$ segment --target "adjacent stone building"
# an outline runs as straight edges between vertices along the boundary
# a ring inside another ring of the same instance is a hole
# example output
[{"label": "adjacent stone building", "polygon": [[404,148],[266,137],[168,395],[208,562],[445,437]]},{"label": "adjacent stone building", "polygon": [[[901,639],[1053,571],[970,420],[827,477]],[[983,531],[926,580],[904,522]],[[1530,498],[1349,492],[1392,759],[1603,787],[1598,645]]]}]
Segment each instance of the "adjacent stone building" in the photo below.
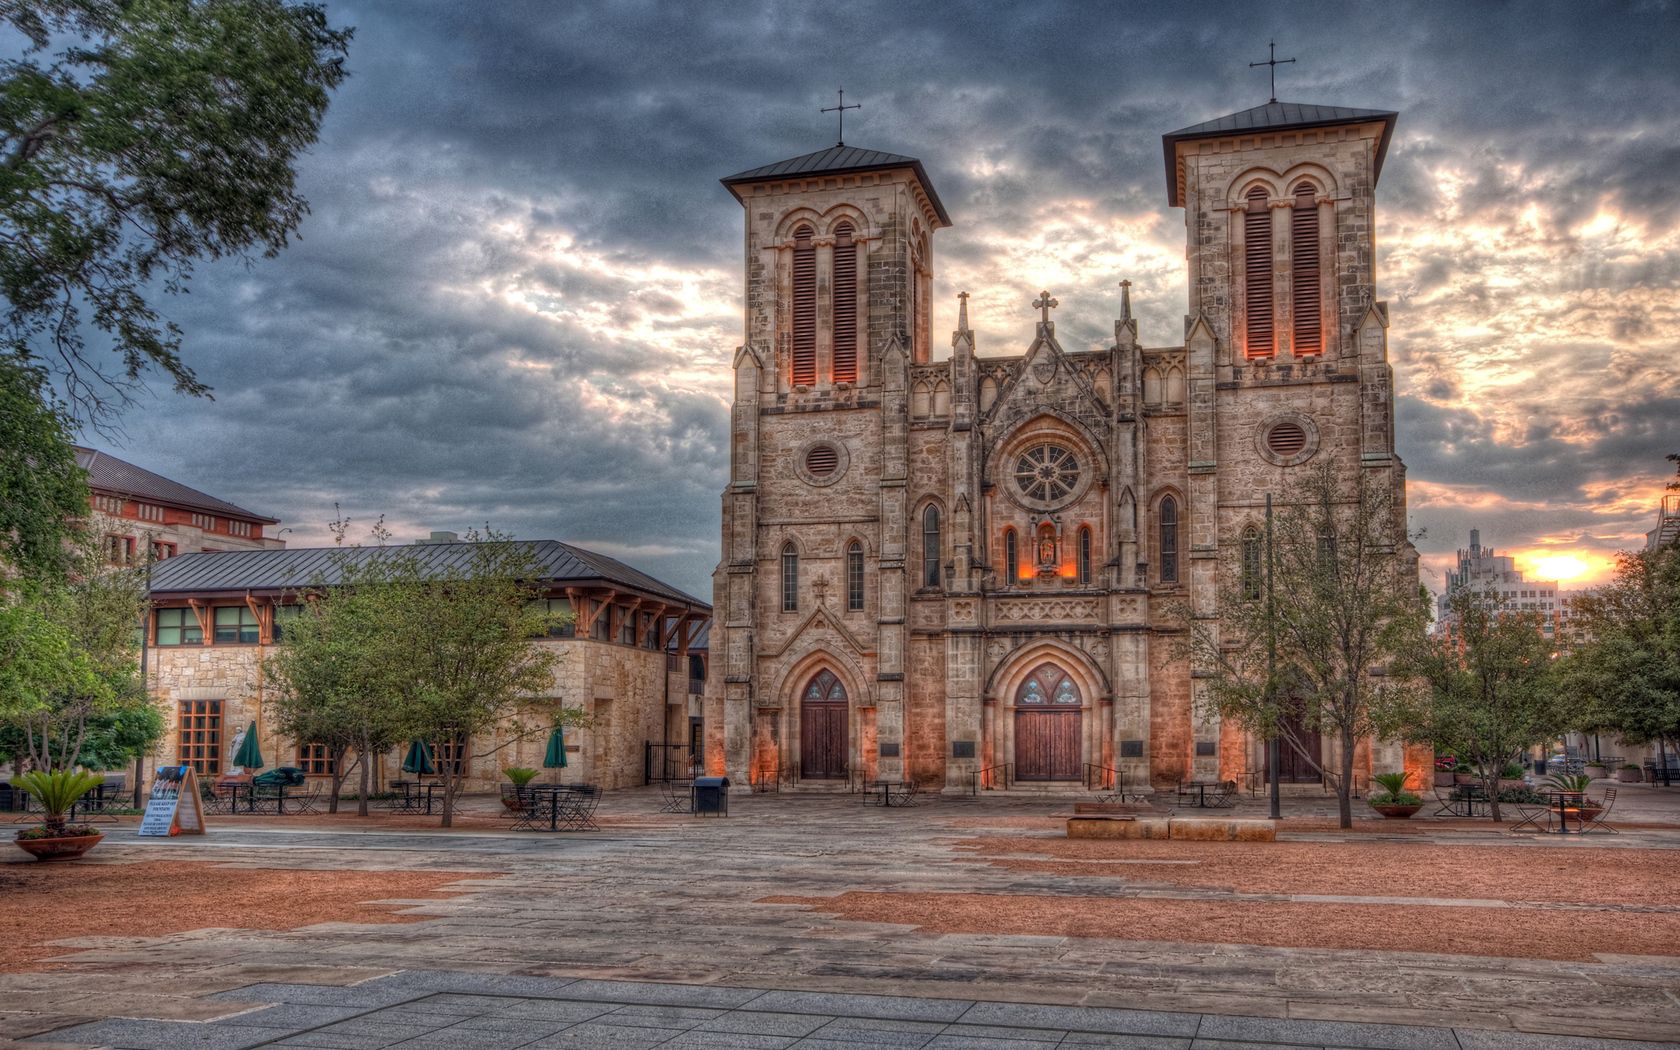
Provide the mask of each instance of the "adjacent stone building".
[{"label": "adjacent stone building", "polygon": [[[1050,292],[1037,294],[1038,324],[999,356],[979,350],[962,297],[949,357],[934,360],[928,305],[935,234],[952,223],[920,160],[840,145],[723,179],[745,210],[745,341],[734,355],[731,472],[723,497],[722,558],[713,580],[717,622],[707,699],[708,761],[715,773],[823,788],[861,777],[914,780],[955,793],[982,781],[1068,786],[1117,768],[1133,785],[1263,770],[1262,743],[1195,713],[1199,680],[1179,646],[1183,615],[1218,617],[1218,572],[1256,550],[1266,491],[1282,491],[1293,468],[1330,462],[1344,478],[1373,477],[1394,491],[1397,523],[1404,526],[1404,468],[1395,452],[1387,309],[1374,288],[1375,190],[1397,115],[1391,112],[1273,102],[1164,136],[1168,204],[1185,209],[1190,296],[1181,346],[1142,347],[1123,280],[1109,348],[1074,352],[1058,342]],[[1360,771],[1400,766],[1399,747],[1360,748]],[[1318,768],[1291,760],[1279,780],[1318,782]]]},{"label": "adjacent stone building", "polygon": [[[434,742],[440,759],[458,762],[466,791],[495,790],[507,766],[541,767],[553,712],[558,705],[583,708],[590,725],[568,732],[569,762],[560,779],[612,788],[635,786],[676,769],[686,775],[690,742],[699,739],[700,691],[695,672],[704,673],[704,649],[689,652],[709,622],[709,605],[612,558],[558,541],[521,541],[543,573],[539,583],[550,611],[571,613],[573,623],[531,643],[559,653],[552,690],[519,713],[518,720],[543,731],[521,736],[504,726],[485,739]],[[254,724],[268,766],[296,766],[317,777],[331,774],[330,759],[309,741],[283,738],[265,715],[261,663],[273,646],[283,645],[286,620],[300,611],[304,593],[318,582],[332,583],[347,552],[330,548],[188,554],[161,562],[153,569],[147,645],[146,685],[165,713],[169,726],[151,758],[157,763],[192,764],[202,778],[228,773],[237,735]],[[470,544],[444,541],[412,547],[424,565],[460,564],[471,557]],[[401,748],[376,763],[376,785],[400,776]],[[348,552],[353,557],[374,555],[379,547]]]}]

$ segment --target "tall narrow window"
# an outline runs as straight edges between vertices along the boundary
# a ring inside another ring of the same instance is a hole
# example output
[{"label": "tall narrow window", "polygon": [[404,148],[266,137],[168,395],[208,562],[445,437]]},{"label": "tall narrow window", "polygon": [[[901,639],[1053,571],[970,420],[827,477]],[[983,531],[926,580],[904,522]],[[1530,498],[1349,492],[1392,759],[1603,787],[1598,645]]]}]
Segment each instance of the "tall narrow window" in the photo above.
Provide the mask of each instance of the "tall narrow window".
[{"label": "tall narrow window", "polygon": [[791,384],[810,386],[816,383],[816,327],[817,303],[815,250],[812,242],[813,230],[808,226],[801,226],[795,232],[795,245],[793,253],[793,352],[791,375]]},{"label": "tall narrow window", "polygon": [[1306,181],[1295,186],[1291,225],[1291,258],[1294,353],[1298,355],[1317,354],[1322,350],[1318,205],[1314,186]]},{"label": "tall narrow window", "polygon": [[848,547],[846,564],[847,580],[847,607],[849,611],[861,611],[864,607],[864,558],[862,544],[854,540]]},{"label": "tall narrow window", "polygon": [[941,581],[940,570],[941,542],[939,509],[930,504],[924,511],[923,524],[923,586],[928,587],[938,587]]},{"label": "tall narrow window", "polygon": [[221,773],[222,700],[188,700],[179,702],[177,764],[191,765],[200,777]]},{"label": "tall narrow window", "polygon": [[1007,528],[1004,533],[1004,547],[1005,583],[1012,583],[1018,578],[1019,572],[1018,545],[1017,534],[1014,528]]},{"label": "tall narrow window", "polygon": [[1159,508],[1160,542],[1160,583],[1178,583],[1179,524],[1178,517],[1178,507],[1174,496],[1168,495],[1161,500]]},{"label": "tall narrow window", "polygon": [[798,611],[798,554],[793,545],[790,543],[784,546],[782,553],[782,608],[784,612]]},{"label": "tall narrow window", "polygon": [[1270,357],[1273,353],[1273,263],[1272,222],[1267,193],[1264,188],[1257,186],[1249,192],[1244,220],[1246,312],[1246,356],[1250,358]]},{"label": "tall narrow window", "polygon": [[1092,581],[1092,530],[1088,526],[1080,528],[1078,536],[1077,566],[1078,582],[1083,585],[1089,585]]},{"label": "tall narrow window", "polygon": [[1260,598],[1262,591],[1262,555],[1261,538],[1258,532],[1251,527],[1242,534],[1241,545],[1240,592],[1244,601],[1252,601]]},{"label": "tall narrow window", "polygon": [[834,381],[852,383],[857,381],[857,300],[856,269],[857,251],[853,241],[853,227],[843,221],[835,229],[833,280],[833,352],[832,375]]}]

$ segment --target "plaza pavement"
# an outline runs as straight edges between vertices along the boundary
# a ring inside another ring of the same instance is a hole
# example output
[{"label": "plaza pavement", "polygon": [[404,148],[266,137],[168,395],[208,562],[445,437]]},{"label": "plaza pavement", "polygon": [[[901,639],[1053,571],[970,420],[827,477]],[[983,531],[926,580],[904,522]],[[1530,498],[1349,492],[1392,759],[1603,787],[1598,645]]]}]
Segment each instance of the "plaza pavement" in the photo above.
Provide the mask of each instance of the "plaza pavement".
[{"label": "plaza pavement", "polygon": [[[389,870],[393,900],[423,921],[380,925],[326,923],[282,932],[208,928],[159,938],[86,938],[68,942],[49,972],[0,974],[0,1033],[36,1050],[57,1044],[234,1050],[269,1044],[342,1050],[603,1047],[1117,1047],[1212,1050],[1291,1046],[1464,1050],[1633,1050],[1680,1037],[1680,959],[1598,954],[1589,962],[999,934],[936,934],[901,925],[840,920],[798,906],[754,903],[771,895],[827,896],[848,891],[1077,894],[1113,891],[1112,881],[1022,872],[977,862],[958,845],[977,834],[1027,834],[975,826],[986,819],[1065,812],[1067,801],[931,799],[914,810],[880,810],[848,797],[736,796],[726,820],[657,814],[655,791],[614,792],[602,806],[609,830],[585,834],[365,830],[225,821],[204,838],[142,842],[124,828],[84,864],[177,859],[258,868]],[[1527,850],[1646,847],[1680,850],[1680,830],[1641,830],[1585,842],[1442,828],[1431,841],[1510,845],[1514,873]],[[1680,820],[1680,791],[1624,790],[1618,809],[1628,820]],[[404,899],[402,872],[415,870],[482,872],[448,887],[449,899]],[[1289,800],[1288,812],[1331,810],[1322,800]],[[1263,815],[1263,802],[1244,802],[1248,815]],[[1175,891],[1205,899],[1216,890]]]}]

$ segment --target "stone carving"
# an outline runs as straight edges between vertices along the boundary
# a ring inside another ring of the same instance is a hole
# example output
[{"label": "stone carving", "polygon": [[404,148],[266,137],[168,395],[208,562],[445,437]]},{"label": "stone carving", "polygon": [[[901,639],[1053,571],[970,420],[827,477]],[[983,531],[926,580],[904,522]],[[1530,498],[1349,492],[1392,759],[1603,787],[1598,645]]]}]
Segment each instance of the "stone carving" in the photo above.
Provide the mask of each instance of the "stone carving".
[{"label": "stone carving", "polygon": [[1056,621],[1090,622],[1098,618],[1097,601],[1087,598],[1051,596],[1042,598],[1032,597],[1001,599],[996,603],[997,620],[1025,623],[1038,623]]}]

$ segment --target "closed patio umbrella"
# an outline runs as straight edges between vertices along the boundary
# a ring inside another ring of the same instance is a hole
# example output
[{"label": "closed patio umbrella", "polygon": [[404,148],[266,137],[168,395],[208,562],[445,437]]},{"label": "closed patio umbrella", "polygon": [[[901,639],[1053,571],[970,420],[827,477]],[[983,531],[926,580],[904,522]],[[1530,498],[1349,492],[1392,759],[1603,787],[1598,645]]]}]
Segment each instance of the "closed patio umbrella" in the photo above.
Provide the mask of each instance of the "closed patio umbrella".
[{"label": "closed patio umbrella", "polygon": [[260,749],[255,725],[252,721],[246,732],[238,749],[232,759],[232,765],[250,770],[263,768],[264,762]]},{"label": "closed patio umbrella", "polygon": [[563,726],[556,725],[548,741],[543,764],[544,768],[555,769],[564,769],[567,765]]},{"label": "closed patio umbrella", "polygon": [[402,772],[418,775],[435,775],[437,771],[433,761],[431,748],[426,742],[419,740],[413,740],[401,767]]}]

